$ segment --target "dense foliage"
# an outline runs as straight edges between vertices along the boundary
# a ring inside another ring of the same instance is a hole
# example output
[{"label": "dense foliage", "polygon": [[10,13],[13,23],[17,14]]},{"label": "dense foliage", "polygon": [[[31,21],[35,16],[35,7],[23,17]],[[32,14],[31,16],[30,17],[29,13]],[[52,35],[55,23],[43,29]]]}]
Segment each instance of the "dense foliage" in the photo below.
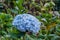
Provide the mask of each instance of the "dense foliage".
[{"label": "dense foliage", "polygon": [[[54,1],[56,0],[49,0],[51,1],[47,0],[4,0],[0,2],[0,40],[60,40],[60,16],[59,4],[59,0]],[[38,34],[33,34],[33,33],[37,33]],[[59,10],[59,11],[55,11],[55,10]],[[40,26],[39,24],[40,22]],[[22,32],[23,31],[25,32]]]}]

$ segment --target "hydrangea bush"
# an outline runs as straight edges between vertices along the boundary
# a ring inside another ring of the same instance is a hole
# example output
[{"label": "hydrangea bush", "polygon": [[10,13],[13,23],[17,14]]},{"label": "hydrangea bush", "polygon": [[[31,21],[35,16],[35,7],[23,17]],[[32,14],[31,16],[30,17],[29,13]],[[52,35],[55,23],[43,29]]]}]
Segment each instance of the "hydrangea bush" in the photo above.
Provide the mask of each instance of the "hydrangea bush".
[{"label": "hydrangea bush", "polygon": [[[58,0],[57,1],[55,0],[4,0],[4,2],[0,2],[0,12],[3,12],[1,13],[0,14],[0,40],[60,40],[60,12],[59,14],[60,9],[59,11],[54,11],[60,8],[58,7],[59,5],[58,1],[59,2]],[[30,33],[33,33],[31,35],[27,35]],[[38,35],[33,35],[36,34]],[[42,22],[42,26],[41,24]]]}]

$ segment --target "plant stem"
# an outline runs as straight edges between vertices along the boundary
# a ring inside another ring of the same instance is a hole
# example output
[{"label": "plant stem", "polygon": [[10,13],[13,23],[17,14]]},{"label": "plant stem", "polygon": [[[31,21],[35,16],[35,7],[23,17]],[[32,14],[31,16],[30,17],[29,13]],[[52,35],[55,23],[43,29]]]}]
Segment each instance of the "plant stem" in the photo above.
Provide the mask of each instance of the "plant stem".
[{"label": "plant stem", "polygon": [[23,40],[25,40],[25,36],[23,36]]}]

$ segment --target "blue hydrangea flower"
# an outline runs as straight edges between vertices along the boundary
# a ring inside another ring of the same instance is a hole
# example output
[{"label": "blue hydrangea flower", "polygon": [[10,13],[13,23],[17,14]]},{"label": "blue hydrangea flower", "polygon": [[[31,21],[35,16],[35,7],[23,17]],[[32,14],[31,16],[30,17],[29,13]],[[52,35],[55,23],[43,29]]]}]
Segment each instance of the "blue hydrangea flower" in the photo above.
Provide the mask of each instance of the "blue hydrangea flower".
[{"label": "blue hydrangea flower", "polygon": [[38,19],[33,16],[29,14],[19,14],[21,15],[17,15],[14,19],[12,24],[19,30],[22,32],[26,32],[27,29],[29,33],[30,32],[35,33],[35,34],[39,32],[41,23]]}]

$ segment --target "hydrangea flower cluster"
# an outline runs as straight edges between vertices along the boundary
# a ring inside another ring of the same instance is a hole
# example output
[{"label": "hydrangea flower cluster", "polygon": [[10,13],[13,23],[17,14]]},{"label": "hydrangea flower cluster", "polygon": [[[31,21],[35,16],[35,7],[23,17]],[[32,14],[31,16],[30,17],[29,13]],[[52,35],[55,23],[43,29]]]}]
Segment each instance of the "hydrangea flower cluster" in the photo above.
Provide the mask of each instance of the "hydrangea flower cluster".
[{"label": "hydrangea flower cluster", "polygon": [[29,32],[31,32],[35,34],[39,32],[41,23],[38,19],[33,16],[29,14],[19,14],[21,15],[17,15],[13,21],[13,23],[12,23],[16,28],[22,32],[26,32],[26,30]]}]

